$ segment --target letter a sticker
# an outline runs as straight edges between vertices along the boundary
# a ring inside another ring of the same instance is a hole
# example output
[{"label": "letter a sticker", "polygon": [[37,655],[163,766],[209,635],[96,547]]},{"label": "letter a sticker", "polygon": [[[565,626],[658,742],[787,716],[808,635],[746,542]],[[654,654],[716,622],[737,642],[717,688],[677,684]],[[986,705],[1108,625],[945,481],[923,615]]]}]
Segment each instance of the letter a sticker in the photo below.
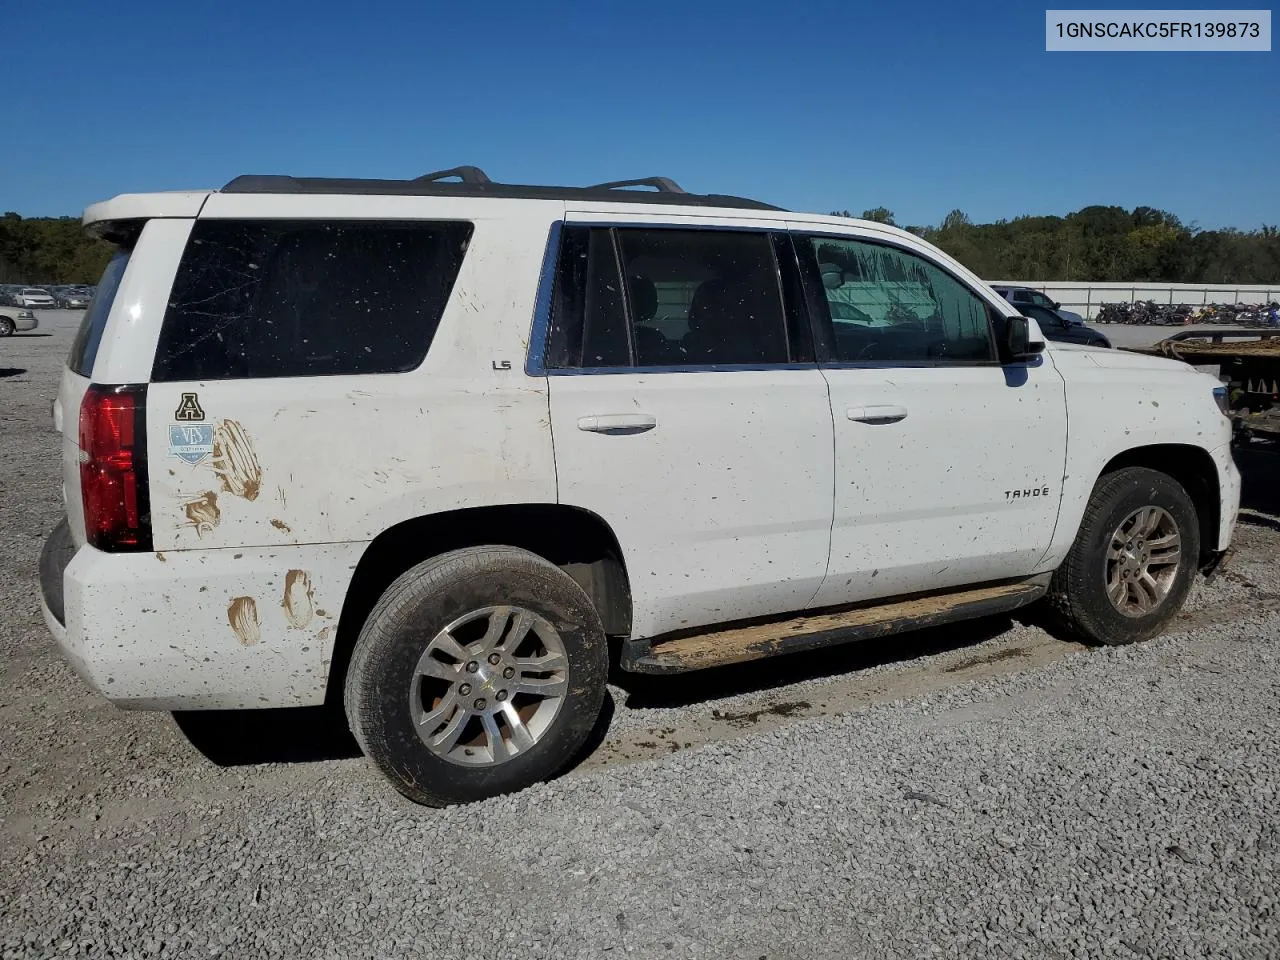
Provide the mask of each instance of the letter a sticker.
[{"label": "letter a sticker", "polygon": [[203,421],[206,417],[199,403],[197,394],[193,392],[182,393],[180,403],[174,415],[175,420],[182,422]]}]

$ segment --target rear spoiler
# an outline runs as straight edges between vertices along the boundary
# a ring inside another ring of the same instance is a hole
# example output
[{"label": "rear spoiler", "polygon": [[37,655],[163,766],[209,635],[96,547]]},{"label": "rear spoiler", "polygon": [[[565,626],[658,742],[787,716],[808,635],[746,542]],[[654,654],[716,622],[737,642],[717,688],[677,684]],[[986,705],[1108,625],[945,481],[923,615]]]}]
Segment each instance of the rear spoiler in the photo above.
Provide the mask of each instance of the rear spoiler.
[{"label": "rear spoiler", "polygon": [[85,208],[82,220],[85,231],[89,235],[119,243],[134,238],[147,220],[158,218],[196,218],[212,190],[137,194],[123,194]]}]

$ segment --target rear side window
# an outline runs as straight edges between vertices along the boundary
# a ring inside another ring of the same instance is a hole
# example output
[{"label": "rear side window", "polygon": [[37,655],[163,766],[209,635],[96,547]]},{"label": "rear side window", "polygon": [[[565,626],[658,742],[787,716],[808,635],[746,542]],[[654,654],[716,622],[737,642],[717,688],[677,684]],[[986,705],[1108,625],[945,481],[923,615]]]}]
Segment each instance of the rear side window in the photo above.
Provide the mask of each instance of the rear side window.
[{"label": "rear side window", "polygon": [[449,298],[472,233],[472,224],[463,222],[257,221],[204,220],[196,222],[178,270],[160,337],[152,380],[167,381],[397,373],[416,368],[424,359]]},{"label": "rear side window", "polygon": [[111,258],[98,285],[96,293],[85,312],[70,351],[68,365],[73,372],[85,377],[90,377],[111,308],[130,257],[130,249],[120,248]]},{"label": "rear side window", "polygon": [[622,266],[632,301],[638,364],[733,364],[786,363],[788,359],[787,329],[777,267],[769,235],[758,232],[624,229],[618,231]]},{"label": "rear side window", "polygon": [[774,237],[765,232],[721,230],[571,227],[565,231],[553,303],[547,361],[552,368],[748,365],[790,362],[789,330],[794,326],[785,307]]}]

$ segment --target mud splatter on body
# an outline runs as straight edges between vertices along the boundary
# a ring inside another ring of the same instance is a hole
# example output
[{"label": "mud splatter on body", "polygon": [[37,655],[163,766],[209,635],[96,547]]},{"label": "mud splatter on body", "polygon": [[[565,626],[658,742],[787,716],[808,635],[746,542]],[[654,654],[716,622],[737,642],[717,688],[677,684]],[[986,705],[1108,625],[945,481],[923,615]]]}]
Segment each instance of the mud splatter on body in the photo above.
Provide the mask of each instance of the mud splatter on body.
[{"label": "mud splatter on body", "polygon": [[187,501],[183,505],[184,512],[189,523],[195,528],[197,535],[202,536],[217,527],[220,521],[220,511],[217,504],[217,494],[211,490]]},{"label": "mud splatter on body", "polygon": [[242,645],[252,645],[260,642],[261,638],[260,628],[255,600],[251,597],[245,596],[233,599],[228,607],[227,615],[231,627]]},{"label": "mud splatter on body", "polygon": [[308,573],[300,570],[291,570],[286,574],[284,595],[282,605],[286,619],[292,629],[303,629],[309,625],[314,615],[314,592]]},{"label": "mud splatter on body", "polygon": [[224,491],[251,501],[256,499],[261,488],[262,476],[261,467],[248,435],[242,426],[233,419],[219,422],[214,431],[212,458],[211,463]]}]

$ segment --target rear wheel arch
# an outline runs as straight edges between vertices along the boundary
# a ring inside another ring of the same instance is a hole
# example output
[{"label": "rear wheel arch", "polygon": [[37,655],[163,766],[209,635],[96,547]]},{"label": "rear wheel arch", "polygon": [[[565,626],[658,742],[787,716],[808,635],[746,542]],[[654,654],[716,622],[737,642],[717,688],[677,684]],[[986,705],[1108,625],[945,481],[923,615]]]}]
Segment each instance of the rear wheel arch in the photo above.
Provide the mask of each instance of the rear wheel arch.
[{"label": "rear wheel arch", "polygon": [[328,674],[326,703],[340,706],[351,657],[363,625],[381,596],[397,578],[420,563],[450,551],[479,546],[511,546],[529,551],[557,566],[582,587],[594,604],[607,635],[627,636],[631,629],[631,599],[630,582],[621,549],[611,527],[598,515],[576,507],[552,503],[500,505],[453,510],[409,519],[388,528],[371,542],[355,567],[342,609]]},{"label": "rear wheel arch", "polygon": [[1132,448],[1113,457],[1100,472],[1099,481],[1107,475],[1128,467],[1144,467],[1167,475],[1179,483],[1191,499],[1198,517],[1202,563],[1208,562],[1216,551],[1221,509],[1221,493],[1217,468],[1212,456],[1203,448],[1187,444],[1162,444]]}]

